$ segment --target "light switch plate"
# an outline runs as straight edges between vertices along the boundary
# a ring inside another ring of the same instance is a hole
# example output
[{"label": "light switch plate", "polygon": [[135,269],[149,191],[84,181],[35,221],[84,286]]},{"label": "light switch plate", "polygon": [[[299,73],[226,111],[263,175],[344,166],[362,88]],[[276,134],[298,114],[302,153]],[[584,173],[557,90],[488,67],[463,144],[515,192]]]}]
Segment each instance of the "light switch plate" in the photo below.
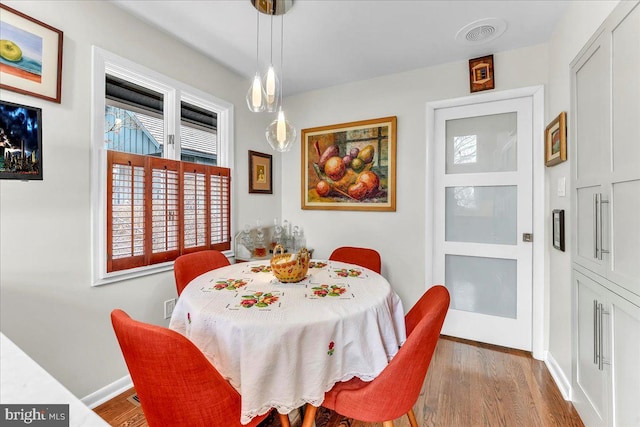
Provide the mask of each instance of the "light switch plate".
[{"label": "light switch plate", "polygon": [[560,197],[565,197],[566,195],[566,177],[562,177],[558,179],[557,186],[557,196]]}]

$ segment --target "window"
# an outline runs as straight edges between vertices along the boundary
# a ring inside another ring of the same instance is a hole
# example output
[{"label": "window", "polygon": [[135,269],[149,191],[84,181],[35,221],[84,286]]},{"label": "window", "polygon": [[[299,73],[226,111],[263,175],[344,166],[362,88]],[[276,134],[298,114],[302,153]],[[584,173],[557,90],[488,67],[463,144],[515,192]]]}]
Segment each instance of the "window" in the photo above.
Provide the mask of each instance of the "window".
[{"label": "window", "polygon": [[93,175],[92,196],[93,222],[93,284],[97,285],[169,269],[174,259],[181,254],[207,249],[226,251],[231,256],[231,183],[233,108],[231,104],[109,53],[94,46],[93,105]]}]

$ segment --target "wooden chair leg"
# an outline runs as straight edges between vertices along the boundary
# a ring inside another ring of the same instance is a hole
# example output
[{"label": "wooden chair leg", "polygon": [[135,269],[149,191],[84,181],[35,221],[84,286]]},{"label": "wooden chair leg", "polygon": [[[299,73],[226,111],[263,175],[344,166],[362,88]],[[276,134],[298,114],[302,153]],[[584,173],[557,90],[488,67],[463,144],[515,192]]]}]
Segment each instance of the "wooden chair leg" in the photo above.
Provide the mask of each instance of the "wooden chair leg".
[{"label": "wooden chair leg", "polygon": [[394,425],[393,420],[389,420],[391,421],[385,421],[382,423],[382,427],[394,427]]},{"label": "wooden chair leg", "polygon": [[314,424],[316,413],[318,408],[310,404],[306,404],[304,418],[301,427],[312,427]]},{"label": "wooden chair leg", "polygon": [[281,422],[282,427],[290,427],[290,421],[288,415],[289,414],[279,414],[280,424]]},{"label": "wooden chair leg", "polygon": [[413,409],[409,409],[411,410],[407,413],[411,427],[418,427],[417,421]]}]

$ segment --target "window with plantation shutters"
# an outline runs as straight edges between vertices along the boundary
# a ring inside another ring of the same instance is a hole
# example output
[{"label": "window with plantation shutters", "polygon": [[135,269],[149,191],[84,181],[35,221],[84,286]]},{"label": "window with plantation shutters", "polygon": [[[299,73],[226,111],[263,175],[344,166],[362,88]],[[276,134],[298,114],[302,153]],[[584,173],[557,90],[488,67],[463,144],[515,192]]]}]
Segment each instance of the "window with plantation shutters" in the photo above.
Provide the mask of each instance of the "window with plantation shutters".
[{"label": "window with plantation shutters", "polygon": [[113,151],[107,153],[108,172],[107,201],[107,264],[107,271],[112,272],[170,261],[182,254],[206,249],[229,250],[231,246],[230,213],[230,170],[226,168],[197,164]]},{"label": "window with plantation shutters", "polygon": [[[92,97],[91,199],[92,221],[91,285],[97,286],[172,270],[172,260],[185,253],[211,249],[221,250],[226,256],[233,257],[231,221],[231,167],[234,163],[234,104],[209,93],[97,47],[92,46],[92,93],[99,96]],[[196,76],[192,80],[199,83],[203,77]]]}]

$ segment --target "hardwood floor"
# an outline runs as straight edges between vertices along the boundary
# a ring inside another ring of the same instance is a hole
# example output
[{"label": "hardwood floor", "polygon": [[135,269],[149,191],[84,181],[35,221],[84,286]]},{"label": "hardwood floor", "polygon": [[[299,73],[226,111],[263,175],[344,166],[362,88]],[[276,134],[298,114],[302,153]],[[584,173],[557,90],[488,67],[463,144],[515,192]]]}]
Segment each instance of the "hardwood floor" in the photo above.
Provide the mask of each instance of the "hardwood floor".
[{"label": "hardwood floor", "polygon": [[[439,341],[422,390],[414,409],[419,426],[465,427],[478,426],[584,427],[572,404],[564,400],[552,379],[544,363],[533,359],[529,353],[443,336]],[[126,399],[134,393],[132,389],[95,408],[96,412],[112,426],[127,427],[143,427],[147,426],[141,409]],[[321,410],[316,419],[316,427],[380,427],[381,423],[367,423],[347,419],[328,410]],[[261,427],[280,427],[278,417],[272,417],[263,423]],[[410,425],[406,416],[395,421],[395,427],[406,427]]]}]

